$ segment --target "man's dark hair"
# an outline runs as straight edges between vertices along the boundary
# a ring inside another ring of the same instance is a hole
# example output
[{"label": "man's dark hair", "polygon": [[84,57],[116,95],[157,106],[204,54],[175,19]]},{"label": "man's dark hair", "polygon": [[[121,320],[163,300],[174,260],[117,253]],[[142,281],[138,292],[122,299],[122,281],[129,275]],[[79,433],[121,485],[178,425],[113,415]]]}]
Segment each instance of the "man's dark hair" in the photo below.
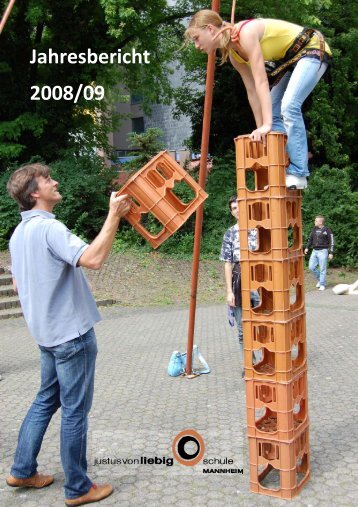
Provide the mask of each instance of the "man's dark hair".
[{"label": "man's dark hair", "polygon": [[44,164],[36,163],[32,164],[26,165],[16,170],[11,176],[7,184],[7,189],[12,198],[16,200],[19,205],[21,211],[27,211],[32,209],[36,205],[36,200],[30,195],[38,189],[38,183],[36,178],[41,176],[47,178],[50,173],[50,168]]},{"label": "man's dark hair", "polygon": [[228,203],[229,209],[231,213],[231,207],[232,203],[233,203],[237,201],[237,196],[233,196],[229,199]]}]

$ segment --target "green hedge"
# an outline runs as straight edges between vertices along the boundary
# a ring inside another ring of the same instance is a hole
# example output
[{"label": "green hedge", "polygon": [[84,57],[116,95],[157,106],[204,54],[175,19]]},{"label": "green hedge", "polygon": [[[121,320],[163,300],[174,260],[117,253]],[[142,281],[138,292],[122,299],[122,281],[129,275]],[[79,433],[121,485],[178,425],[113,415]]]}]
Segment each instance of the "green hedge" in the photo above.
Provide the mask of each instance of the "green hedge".
[{"label": "green hedge", "polygon": [[[340,169],[323,166],[313,171],[308,188],[303,194],[303,205],[302,209],[304,245],[312,227],[315,216],[320,213],[325,216],[327,225],[332,229],[335,239],[335,255],[332,265],[358,268],[358,194],[351,189],[354,182],[354,171],[352,167]],[[53,163],[52,176],[59,181],[63,200],[55,209],[56,216],[77,234],[90,240],[94,238],[99,231],[107,214],[111,180],[114,176],[112,170],[105,168],[99,158],[69,156],[63,160]],[[201,251],[204,257],[218,258],[224,231],[234,223],[227,204],[229,198],[236,193],[235,154],[229,151],[224,157],[215,157],[213,170],[208,176],[206,187],[209,197],[205,202],[202,245]],[[2,197],[0,204],[0,247],[4,249],[12,231],[19,221],[17,206],[6,193],[5,186],[12,171],[8,171],[0,177],[0,189]],[[161,253],[184,256],[192,254],[195,223],[195,213],[180,229],[158,249]],[[115,249],[119,252],[132,248],[145,252],[151,251],[150,245],[123,220],[115,242]],[[175,186],[176,193],[184,202],[191,199],[191,192],[183,185]],[[155,234],[157,225],[151,216],[147,218],[145,226]]]},{"label": "green hedge", "polygon": [[[65,159],[51,164],[51,176],[59,182],[59,190],[63,197],[62,202],[53,210],[57,218],[65,223],[67,227],[80,236],[89,240],[94,238],[101,228],[108,211],[111,182],[114,176],[113,170],[106,168],[100,158],[83,156],[68,155]],[[1,195],[0,206],[0,249],[6,249],[11,234],[20,220],[18,205],[7,193],[6,186],[8,179],[16,167],[12,167],[0,176],[0,191]]]},{"label": "green hedge", "polygon": [[351,168],[339,169],[333,168],[325,165],[320,168],[315,170],[309,180],[308,190],[304,191],[302,208],[304,240],[306,240],[314,224],[314,219],[317,214],[324,215],[326,225],[332,229],[335,245],[334,258],[331,264],[335,266],[345,266],[354,268],[358,268],[358,194],[351,189],[351,180],[352,172]]},{"label": "green hedge", "polygon": [[[351,189],[354,172],[350,166],[344,169],[331,168],[326,165],[314,170],[309,180],[308,189],[303,192],[302,214],[303,224],[303,246],[314,224],[314,219],[317,214],[325,215],[326,223],[333,231],[335,243],[335,254],[331,265],[358,268],[358,194]],[[230,197],[236,194],[235,153],[229,153],[225,156],[214,160],[214,167],[208,178],[206,190],[209,194],[209,198],[205,201],[202,247],[201,251],[204,256],[210,256],[218,258],[224,231],[234,223],[227,204]],[[188,234],[187,230],[179,230],[173,237],[168,239],[159,250],[164,252],[173,253],[182,252],[189,255],[192,250],[193,240],[193,233]]]}]

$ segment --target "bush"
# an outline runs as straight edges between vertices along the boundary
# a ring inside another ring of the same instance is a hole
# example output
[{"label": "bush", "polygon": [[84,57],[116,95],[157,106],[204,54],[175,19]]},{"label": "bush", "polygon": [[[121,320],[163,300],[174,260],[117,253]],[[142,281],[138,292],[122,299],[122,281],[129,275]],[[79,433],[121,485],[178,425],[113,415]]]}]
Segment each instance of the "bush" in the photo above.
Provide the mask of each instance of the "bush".
[{"label": "bush", "polygon": [[235,155],[234,151],[230,151],[221,157],[215,157],[213,163],[213,169],[208,178],[206,189],[209,196],[205,203],[204,213],[203,234],[202,250],[203,254],[210,255],[218,259],[220,252],[223,236],[228,227],[232,226],[235,222],[230,212],[228,205],[229,198],[236,195],[237,190],[235,160]]},{"label": "bush", "polygon": [[86,156],[78,157],[69,155],[67,158],[56,162],[51,165],[52,169],[51,174],[53,178],[59,182],[59,190],[63,197],[62,201],[54,210],[57,218],[63,222],[71,231],[80,236],[89,240],[93,239],[99,232],[107,215],[111,188],[111,182],[115,175],[112,169],[105,167],[102,160],[98,157],[90,157]]},{"label": "bush", "polygon": [[[317,214],[325,215],[327,225],[333,230],[335,244],[335,251],[332,265],[353,268],[358,268],[358,238],[356,232],[358,228],[358,194],[352,190],[352,176],[354,172],[350,166],[344,169],[331,168],[326,165],[313,171],[308,188],[303,194],[302,212],[303,226],[303,246],[314,224],[314,219]],[[209,174],[206,189],[209,195],[204,205],[203,236],[201,246],[202,257],[218,258],[222,241],[223,235],[227,228],[234,223],[227,204],[230,197],[236,193],[235,157],[233,152],[229,152],[220,158],[214,158],[213,171]],[[162,253],[190,255],[193,249],[193,235],[195,219],[193,214],[190,224],[186,224],[160,247]]]},{"label": "bush", "polygon": [[315,170],[309,180],[309,185],[303,196],[302,214],[303,218],[303,233],[305,242],[314,224],[314,219],[316,215],[320,214],[324,216],[326,225],[332,229],[335,245],[332,265],[339,266],[345,266],[354,268],[358,268],[358,238],[357,234],[358,226],[358,193],[351,191],[351,182],[350,178],[351,172],[351,168],[337,169],[325,165],[320,168]]},{"label": "bush", "polygon": [[8,241],[13,231],[21,219],[18,205],[9,195],[6,188],[7,183],[11,175],[15,168],[11,168],[0,175],[0,193],[1,197],[0,202],[0,250],[6,250],[8,246]]},{"label": "bush", "polygon": [[[66,158],[51,165],[51,176],[59,182],[59,190],[63,197],[62,201],[54,210],[56,217],[75,233],[85,239],[92,239],[97,235],[101,228],[108,212],[110,189],[110,184],[114,176],[112,169],[106,168],[99,157],[79,157],[69,154]],[[0,249],[7,249],[8,241],[14,229],[20,221],[18,205],[7,193],[6,185],[15,167],[12,167],[0,176],[0,190],[2,197],[0,201]]]}]

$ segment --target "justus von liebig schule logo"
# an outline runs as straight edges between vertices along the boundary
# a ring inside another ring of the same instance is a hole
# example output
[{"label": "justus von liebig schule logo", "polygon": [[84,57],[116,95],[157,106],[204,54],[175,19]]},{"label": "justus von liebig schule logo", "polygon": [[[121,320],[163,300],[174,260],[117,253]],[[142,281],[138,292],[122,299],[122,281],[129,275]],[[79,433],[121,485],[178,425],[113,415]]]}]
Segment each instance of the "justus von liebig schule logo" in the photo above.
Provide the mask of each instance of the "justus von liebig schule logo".
[{"label": "justus von liebig schule logo", "polygon": [[182,431],[176,435],[173,441],[172,447],[172,451],[175,459],[181,464],[187,466],[193,466],[197,464],[203,458],[205,450],[205,446],[204,441],[201,435],[196,431],[192,429],[187,429]]}]

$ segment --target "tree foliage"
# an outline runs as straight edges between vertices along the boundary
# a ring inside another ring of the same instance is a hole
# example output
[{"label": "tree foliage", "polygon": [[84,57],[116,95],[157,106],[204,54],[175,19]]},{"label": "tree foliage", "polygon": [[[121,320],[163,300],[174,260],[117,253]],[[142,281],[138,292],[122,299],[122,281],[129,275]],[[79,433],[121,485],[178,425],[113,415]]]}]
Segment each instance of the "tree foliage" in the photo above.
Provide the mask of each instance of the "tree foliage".
[{"label": "tree foliage", "polygon": [[[176,100],[178,122],[181,114],[189,115],[193,123],[192,149],[200,150],[206,65],[207,57],[189,45],[183,46],[184,20],[200,9],[210,7],[210,1],[190,0],[141,2],[137,0],[65,0],[61,2],[46,0],[17,0],[1,38],[0,53],[0,189],[0,247],[4,247],[11,232],[18,221],[17,205],[6,195],[5,186],[12,168],[37,156],[49,163],[54,162],[54,176],[59,178],[64,199],[57,211],[57,216],[78,233],[90,239],[97,233],[108,208],[109,182],[113,176],[93,154],[96,147],[109,152],[108,133],[114,130],[119,120],[114,107],[116,100],[128,91],[143,96],[143,107],[147,113],[152,103],[168,103]],[[357,266],[357,244],[352,231],[356,225],[358,176],[354,163],[356,159],[357,103],[356,95],[358,44],[357,4],[348,0],[299,0],[295,2],[242,0],[237,8],[236,20],[254,17],[278,18],[321,29],[333,50],[334,63],[326,81],[321,81],[305,105],[305,117],[312,154],[312,176],[303,200],[304,236],[308,235],[315,213],[324,214],[336,237],[335,264]],[[210,195],[204,207],[203,253],[217,256],[223,234],[230,218],[227,208],[227,200],[235,191],[235,159],[233,150],[233,137],[250,132],[255,124],[240,77],[229,63],[216,68],[209,152],[214,155],[214,167],[208,178],[206,189]],[[32,50],[47,52],[50,47],[53,51],[81,53],[90,48],[95,53],[137,50],[150,52],[150,64],[114,65],[30,65]],[[102,101],[31,101],[31,85],[65,86],[70,85],[76,88],[80,85],[103,85],[107,94]],[[188,253],[192,251],[194,217],[162,245],[161,251]],[[154,131],[132,138],[142,151],[131,169],[135,169],[162,148],[158,140],[159,133]],[[169,79],[175,61],[187,71],[181,89],[172,90]],[[142,238],[127,226],[122,235],[128,243],[148,247]],[[230,20],[231,0],[222,0],[221,13],[224,19]],[[7,5],[7,0],[0,0],[1,10]],[[184,199],[189,198],[180,188],[179,195]]]},{"label": "tree foliage", "polygon": [[[318,165],[328,163],[338,167],[344,167],[351,161],[356,160],[356,144],[353,140],[357,127],[357,100],[354,93],[357,81],[357,5],[347,0],[340,0],[336,2],[313,0],[299,0],[295,2],[283,2],[276,0],[265,2],[242,0],[238,9],[236,21],[253,17],[265,17],[283,19],[303,25],[316,27],[323,32],[333,51],[334,61],[332,68],[326,79],[319,84],[305,106],[307,124],[311,151],[314,155],[313,164]],[[254,122],[244,87],[240,78],[229,63],[222,66],[216,66],[210,144],[210,153],[219,154],[233,146],[233,137],[240,134],[248,133],[253,128]],[[182,112],[193,119],[193,130],[192,145],[195,150],[199,150],[201,135],[201,120],[203,112],[203,88],[198,89],[197,83],[204,84],[206,63],[206,56],[200,54],[190,45],[181,52],[182,63],[189,74],[182,88],[176,92],[177,102],[177,118]],[[224,19],[230,19],[231,1],[222,1],[221,6],[221,13]]]},{"label": "tree foliage", "polygon": [[[59,1],[45,0],[17,0],[1,38],[0,53],[0,84],[2,93],[0,99],[0,170],[4,170],[10,160],[27,161],[32,156],[37,155],[48,161],[57,160],[68,148],[90,153],[95,147],[109,152],[108,133],[116,129],[118,119],[113,105],[126,88],[144,97],[143,107],[147,110],[149,103],[170,101],[171,91],[168,78],[171,71],[169,63],[174,57],[182,32],[176,20],[186,15],[186,2],[179,2],[173,7],[168,7],[166,0],[154,0],[150,2],[140,2],[136,0],[69,0]],[[130,52],[133,48],[139,53],[150,52],[150,64],[135,63],[131,64],[30,64],[33,51],[48,53],[49,48],[58,53],[82,53],[90,47],[93,53]],[[80,85],[103,85],[106,92],[104,101],[80,99],[77,104],[70,100],[31,100],[31,86],[71,86],[76,91]],[[4,10],[8,0],[1,0],[0,8]]]},{"label": "tree foliage", "polygon": [[[54,211],[57,218],[65,223],[67,227],[80,236],[87,239],[93,239],[99,232],[103,224],[104,218],[108,212],[109,199],[111,188],[111,182],[114,178],[113,170],[105,166],[102,159],[96,156],[78,156],[67,151],[66,156],[51,164],[51,174],[54,179],[59,182],[59,190],[63,198],[61,203],[57,205]],[[0,250],[7,248],[8,240],[20,220],[18,205],[7,193],[6,185],[15,167],[11,166],[0,175]],[[42,162],[39,157],[35,157],[29,162]]]},{"label": "tree foliage", "polygon": [[149,128],[143,133],[131,132],[128,137],[130,146],[136,149],[132,154],[135,158],[131,161],[123,164],[123,168],[130,171],[138,170],[144,166],[153,157],[165,148],[164,144],[160,139],[163,135],[163,131],[158,128]]},{"label": "tree foliage", "polygon": [[333,265],[343,265],[358,268],[358,237],[356,232],[358,229],[358,193],[351,190],[350,172],[349,168],[340,169],[334,168],[325,165],[314,171],[310,179],[310,183],[303,196],[302,214],[304,227],[303,236],[306,241],[314,224],[314,217],[321,214],[325,217],[325,223],[331,228],[334,235],[335,243]]}]

